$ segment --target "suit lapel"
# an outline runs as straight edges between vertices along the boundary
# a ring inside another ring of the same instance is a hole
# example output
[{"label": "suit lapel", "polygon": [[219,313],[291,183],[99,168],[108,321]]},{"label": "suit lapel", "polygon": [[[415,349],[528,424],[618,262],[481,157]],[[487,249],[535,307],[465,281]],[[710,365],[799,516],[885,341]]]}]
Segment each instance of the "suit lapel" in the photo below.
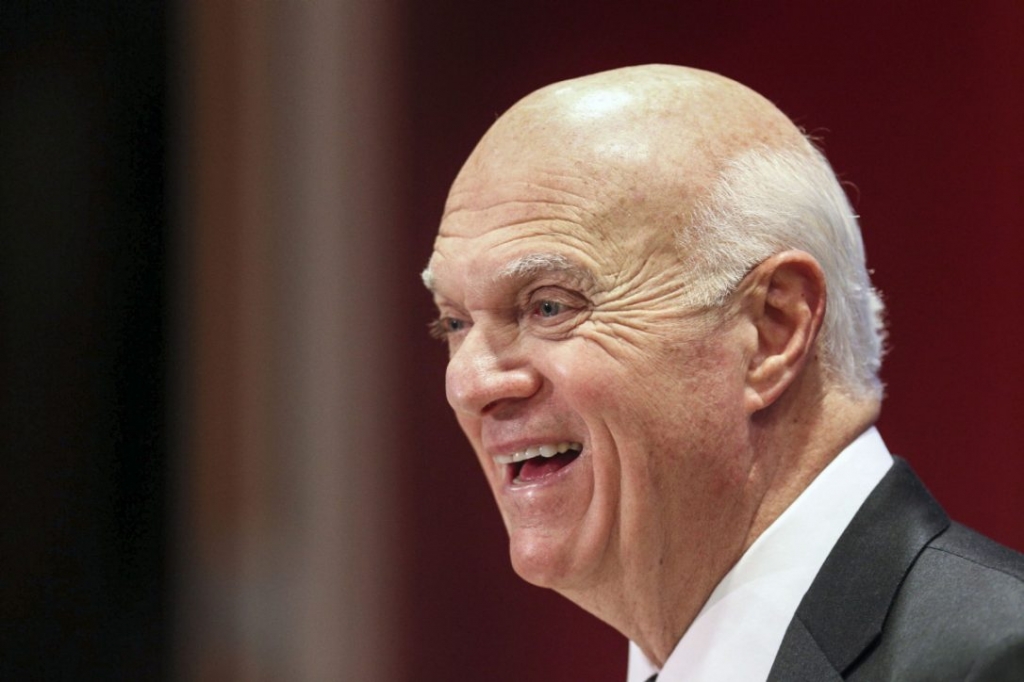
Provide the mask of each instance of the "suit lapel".
[{"label": "suit lapel", "polygon": [[805,626],[798,618],[794,618],[786,632],[785,639],[768,678],[768,682],[841,682],[842,679]]},{"label": "suit lapel", "polygon": [[802,680],[837,680],[880,635],[888,611],[905,575],[925,545],[949,525],[949,519],[905,462],[899,458],[864,503],[829,555],[800,605],[787,631],[767,682],[788,682]]}]

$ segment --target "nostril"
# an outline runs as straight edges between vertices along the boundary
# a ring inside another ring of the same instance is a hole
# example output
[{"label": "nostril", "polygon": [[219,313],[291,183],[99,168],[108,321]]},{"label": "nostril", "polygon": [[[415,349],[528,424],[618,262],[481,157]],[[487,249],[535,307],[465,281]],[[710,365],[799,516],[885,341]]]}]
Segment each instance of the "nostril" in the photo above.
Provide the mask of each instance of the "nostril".
[{"label": "nostril", "polygon": [[501,403],[501,400],[494,400],[484,406],[480,411],[482,415],[487,415],[493,413]]}]

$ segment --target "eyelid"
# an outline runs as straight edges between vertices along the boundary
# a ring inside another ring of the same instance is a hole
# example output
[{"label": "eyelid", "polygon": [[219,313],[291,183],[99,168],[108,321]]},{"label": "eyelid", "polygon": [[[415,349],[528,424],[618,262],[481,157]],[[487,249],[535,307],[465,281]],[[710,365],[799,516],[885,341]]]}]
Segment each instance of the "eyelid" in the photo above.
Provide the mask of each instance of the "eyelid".
[{"label": "eyelid", "polygon": [[531,307],[541,302],[546,301],[555,302],[570,308],[577,309],[587,306],[589,302],[583,294],[557,285],[543,285],[530,291],[527,297],[527,306]]}]

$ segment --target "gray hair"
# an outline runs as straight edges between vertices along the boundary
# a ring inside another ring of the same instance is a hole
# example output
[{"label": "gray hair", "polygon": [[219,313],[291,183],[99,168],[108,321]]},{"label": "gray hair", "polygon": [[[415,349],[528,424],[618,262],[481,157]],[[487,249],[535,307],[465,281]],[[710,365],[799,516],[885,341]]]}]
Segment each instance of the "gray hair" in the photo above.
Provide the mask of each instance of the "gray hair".
[{"label": "gray hair", "polygon": [[882,384],[879,377],[885,341],[884,306],[870,281],[857,217],[825,157],[809,143],[802,149],[783,149],[753,148],[730,160],[706,196],[697,203],[690,226],[676,235],[677,244],[693,274],[691,304],[706,308],[721,306],[752,267],[774,254],[787,249],[803,250],[813,256],[823,268],[827,290],[826,314],[818,341],[826,377],[846,392],[857,397],[882,398]]}]

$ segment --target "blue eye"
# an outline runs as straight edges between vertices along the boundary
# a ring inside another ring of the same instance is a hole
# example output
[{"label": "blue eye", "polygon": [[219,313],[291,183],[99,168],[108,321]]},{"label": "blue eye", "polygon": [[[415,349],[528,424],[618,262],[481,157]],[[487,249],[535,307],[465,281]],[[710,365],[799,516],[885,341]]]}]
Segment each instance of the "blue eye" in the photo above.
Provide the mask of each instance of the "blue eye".
[{"label": "blue eye", "polygon": [[538,303],[537,308],[537,313],[542,317],[553,317],[561,313],[563,309],[563,305],[560,303],[545,300]]}]

